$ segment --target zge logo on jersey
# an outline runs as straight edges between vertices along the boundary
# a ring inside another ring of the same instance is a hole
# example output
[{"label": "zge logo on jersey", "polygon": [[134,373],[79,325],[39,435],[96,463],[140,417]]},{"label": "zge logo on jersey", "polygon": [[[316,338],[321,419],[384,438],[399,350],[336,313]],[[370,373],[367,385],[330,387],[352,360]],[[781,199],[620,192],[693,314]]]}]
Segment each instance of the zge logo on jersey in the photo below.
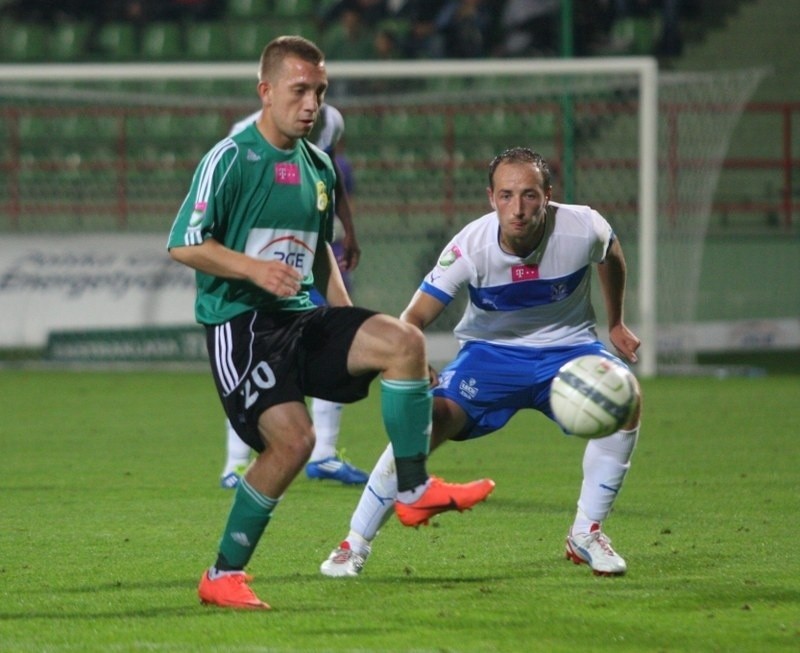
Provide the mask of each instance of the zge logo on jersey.
[{"label": "zge logo on jersey", "polygon": [[259,258],[271,260],[278,260],[287,264],[300,270],[304,270],[306,260],[313,258],[313,249],[301,240],[293,236],[286,236],[275,240],[267,244],[263,250],[259,253]]},{"label": "zge logo on jersey", "polygon": [[304,277],[311,273],[318,237],[317,232],[306,232],[284,229],[251,229],[245,248],[245,253],[263,260],[278,260],[295,268],[302,273]]}]

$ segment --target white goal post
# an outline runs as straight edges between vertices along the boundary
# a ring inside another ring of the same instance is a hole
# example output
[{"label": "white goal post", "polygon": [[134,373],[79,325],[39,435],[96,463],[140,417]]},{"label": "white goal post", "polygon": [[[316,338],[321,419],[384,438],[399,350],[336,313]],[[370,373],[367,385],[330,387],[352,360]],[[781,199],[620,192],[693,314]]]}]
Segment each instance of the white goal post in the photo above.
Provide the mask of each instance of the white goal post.
[{"label": "white goal post", "polygon": [[[736,112],[754,87],[753,75],[723,80],[733,90],[729,97],[718,92],[717,75],[678,76],[660,72],[656,60],[648,57],[614,58],[439,61],[329,62],[330,100],[346,114],[346,151],[357,174],[357,220],[366,255],[358,271],[357,287],[364,304],[388,312],[399,312],[429,263],[430,248],[440,248],[456,226],[485,212],[485,164],[503,148],[525,144],[541,151],[555,169],[561,201],[593,205],[611,221],[630,257],[628,321],[642,339],[638,376],[656,375],[667,332],[669,347],[692,354],[692,341],[671,328],[693,320],[709,193],[713,191]],[[0,65],[0,105],[9,142],[2,161],[15,178],[58,171],[56,199],[45,202],[39,185],[28,196],[23,178],[9,198],[0,196],[13,232],[34,223],[51,230],[55,219],[62,229],[88,229],[105,221],[152,232],[179,200],[177,187],[184,190],[199,151],[173,151],[192,134],[199,114],[228,120],[255,109],[257,61],[250,63],[188,63]],[[84,112],[97,121],[97,141],[78,153],[82,136],[59,148],[59,141]],[[140,147],[168,118],[179,131],[147,149]],[[717,132],[699,155],[688,146],[701,142],[710,117]],[[658,263],[663,251],[677,260],[676,271],[666,275]],[[37,152],[25,152],[27,129],[39,139]],[[101,127],[110,121],[109,147],[100,147]],[[682,176],[682,147],[687,149],[692,173]],[[720,105],[701,109],[702,120],[694,114],[703,101]],[[213,84],[238,81],[236,92]],[[104,197],[106,176],[117,188]],[[567,196],[575,178],[581,183],[574,197]],[[667,94],[670,122],[661,118]],[[202,151],[224,134],[210,134]],[[680,220],[683,213],[690,215],[691,230]],[[384,262],[391,257],[394,267],[387,276]],[[672,314],[662,315],[665,294]],[[401,261],[405,249],[415,250]],[[174,150],[165,154],[164,141]],[[680,259],[687,246],[692,254]],[[399,283],[397,292],[386,283]]]}]

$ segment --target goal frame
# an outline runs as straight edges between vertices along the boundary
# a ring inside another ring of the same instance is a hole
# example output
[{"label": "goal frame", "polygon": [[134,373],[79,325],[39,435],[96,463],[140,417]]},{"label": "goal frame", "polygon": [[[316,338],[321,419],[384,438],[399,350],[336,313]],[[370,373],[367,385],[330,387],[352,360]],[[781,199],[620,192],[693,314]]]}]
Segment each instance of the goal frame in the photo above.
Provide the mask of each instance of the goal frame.
[{"label": "goal frame", "polygon": [[[553,59],[419,60],[376,62],[367,61],[329,62],[327,66],[330,79],[432,77],[501,75],[505,76],[591,74],[625,74],[637,76],[639,91],[638,122],[638,247],[639,251],[638,294],[639,321],[637,328],[642,340],[637,374],[645,379],[657,375],[657,317],[656,313],[657,273],[656,252],[657,248],[658,88],[658,61],[651,57],[633,57],[617,58]],[[257,64],[237,62],[180,63],[0,64],[0,81],[32,82],[39,81],[158,80],[181,78],[185,80],[215,78],[245,78],[251,74],[255,84],[258,72]]]}]

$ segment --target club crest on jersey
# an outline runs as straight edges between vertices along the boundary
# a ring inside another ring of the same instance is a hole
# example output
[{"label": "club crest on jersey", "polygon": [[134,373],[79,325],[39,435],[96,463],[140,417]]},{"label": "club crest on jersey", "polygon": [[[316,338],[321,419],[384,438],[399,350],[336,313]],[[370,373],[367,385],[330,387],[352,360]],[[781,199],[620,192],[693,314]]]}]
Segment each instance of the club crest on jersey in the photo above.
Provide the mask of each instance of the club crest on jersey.
[{"label": "club crest on jersey", "polygon": [[194,227],[198,226],[202,222],[207,206],[207,202],[197,202],[191,215],[189,221],[189,226]]},{"label": "club crest on jersey", "polygon": [[511,266],[511,279],[514,283],[523,281],[539,279],[539,269],[537,264],[523,264],[519,265]]},{"label": "club crest on jersey", "polygon": [[447,268],[451,265],[462,255],[458,246],[455,245],[451,248],[441,256],[438,262],[438,265],[443,268]]},{"label": "club crest on jersey", "polygon": [[324,181],[318,181],[316,185],[317,193],[317,209],[321,212],[327,209],[329,200]]},{"label": "club crest on jersey", "polygon": [[476,384],[477,382],[475,378],[471,378],[467,379],[462,379],[459,385],[459,393],[463,396],[469,399],[474,399],[478,393],[479,390]]},{"label": "club crest on jersey", "polygon": [[275,181],[277,184],[298,185],[300,184],[300,171],[298,165],[293,163],[277,163],[275,166]]},{"label": "club crest on jersey", "polygon": [[553,284],[551,288],[551,301],[555,302],[565,300],[569,294],[567,283],[559,282]]}]

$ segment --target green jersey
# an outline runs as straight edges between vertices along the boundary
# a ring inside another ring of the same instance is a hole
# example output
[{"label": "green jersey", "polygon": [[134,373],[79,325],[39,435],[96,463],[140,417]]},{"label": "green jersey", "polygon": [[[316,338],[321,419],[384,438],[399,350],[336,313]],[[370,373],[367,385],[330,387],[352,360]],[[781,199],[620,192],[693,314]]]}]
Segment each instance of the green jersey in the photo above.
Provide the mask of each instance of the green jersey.
[{"label": "green jersey", "polygon": [[194,175],[189,193],[180,208],[169,236],[168,248],[198,245],[208,238],[213,238],[228,248],[265,260],[279,260],[295,267],[303,276],[301,289],[294,297],[280,298],[244,280],[226,279],[196,272],[197,293],[195,311],[197,321],[203,324],[221,324],[242,313],[256,309],[277,312],[310,310],[315,307],[308,296],[313,284],[313,259],[333,236],[333,192],[335,173],[329,156],[302,138],[290,151],[279,150],[266,141],[255,125],[251,125],[242,132],[219,142],[200,162]]}]

